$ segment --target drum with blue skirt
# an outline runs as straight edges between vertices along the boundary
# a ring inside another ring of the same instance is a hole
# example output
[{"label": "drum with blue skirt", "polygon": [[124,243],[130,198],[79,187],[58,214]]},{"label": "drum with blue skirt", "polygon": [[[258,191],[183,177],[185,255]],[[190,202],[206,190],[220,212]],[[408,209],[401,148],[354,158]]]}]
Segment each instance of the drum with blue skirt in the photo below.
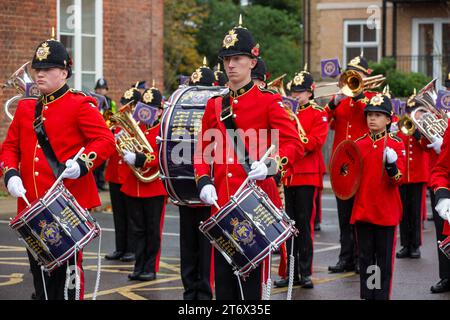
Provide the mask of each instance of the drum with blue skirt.
[{"label": "drum with blue skirt", "polygon": [[229,202],[217,213],[201,224],[200,229],[210,241],[222,254],[239,275],[245,278],[255,268],[272,252],[278,249],[280,245],[298,232],[294,226],[294,222],[288,217],[286,213],[275,206],[264,191],[253,183],[250,183],[240,194],[233,196]]},{"label": "drum with blue skirt", "polygon": [[159,152],[161,179],[170,198],[177,205],[204,206],[199,197],[195,181],[193,162],[193,158],[197,140],[198,133],[201,127],[201,123],[207,101],[212,97],[224,93],[227,89],[220,87],[186,86],[180,86],[180,88],[173,93],[166,104],[161,121],[161,131],[158,139],[159,145]]},{"label": "drum with blue skirt", "polygon": [[91,216],[88,211],[82,208],[68,190],[60,183],[56,188],[41,199],[34,200],[30,207],[25,209],[9,223],[10,227],[18,233],[20,240],[24,242],[26,246],[38,262],[43,265],[46,271],[50,271],[61,265],[89,243],[93,239],[98,236],[101,230],[98,224]]}]

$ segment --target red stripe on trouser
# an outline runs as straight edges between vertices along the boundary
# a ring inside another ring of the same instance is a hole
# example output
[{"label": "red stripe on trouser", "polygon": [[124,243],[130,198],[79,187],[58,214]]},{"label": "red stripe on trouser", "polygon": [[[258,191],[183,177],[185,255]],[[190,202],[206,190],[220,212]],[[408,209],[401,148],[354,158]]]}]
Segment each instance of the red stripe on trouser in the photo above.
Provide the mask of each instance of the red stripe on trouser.
[{"label": "red stripe on trouser", "polygon": [[84,291],[85,283],[84,272],[82,267],[83,253],[81,250],[77,255],[77,269],[80,280],[80,300],[84,300]]},{"label": "red stripe on trouser", "polygon": [[319,223],[322,223],[322,203],[321,198],[323,190],[323,189],[324,188],[320,187],[317,194],[317,202],[316,202],[318,205],[316,213],[318,214],[319,218]]},{"label": "red stripe on trouser", "polygon": [[159,266],[161,251],[162,243],[163,239],[162,232],[163,234],[164,219],[167,202],[167,197],[165,197],[164,200],[164,202],[161,214],[160,225],[160,246],[156,257],[155,266],[155,272],[156,274],[159,270]]},{"label": "red stripe on trouser", "polygon": [[212,244],[211,248],[210,263],[210,286],[213,297],[214,295],[214,283],[215,285],[214,278],[215,274],[214,269],[214,247]]},{"label": "red stripe on trouser", "polygon": [[318,196],[319,190],[316,186],[314,189],[313,203],[312,210],[312,212],[310,222],[310,233],[312,245],[312,250],[311,265],[311,269],[310,271],[312,276],[313,270],[313,260],[314,236],[314,225],[317,207],[316,209],[316,197]]},{"label": "red stripe on trouser", "polygon": [[391,295],[392,286],[394,274],[395,253],[396,245],[396,241],[397,235],[396,237],[397,231],[397,227],[394,228],[393,243],[391,255],[391,275],[389,289],[388,295],[388,299],[390,299]]},{"label": "red stripe on trouser", "polygon": [[[287,257],[286,242],[282,243],[279,249],[280,255],[280,261],[278,271],[278,275],[282,278],[286,278],[287,276]],[[290,241],[290,240],[291,239],[287,240]]]}]

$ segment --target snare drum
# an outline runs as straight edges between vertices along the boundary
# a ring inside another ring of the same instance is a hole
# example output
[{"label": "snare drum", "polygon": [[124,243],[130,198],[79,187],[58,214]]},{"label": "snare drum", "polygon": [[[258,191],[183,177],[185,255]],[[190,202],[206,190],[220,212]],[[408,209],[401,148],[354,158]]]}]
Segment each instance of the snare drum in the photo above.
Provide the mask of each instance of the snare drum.
[{"label": "snare drum", "polygon": [[199,195],[195,181],[193,159],[198,134],[201,127],[201,122],[207,101],[212,97],[218,95],[224,91],[224,87],[181,86],[178,90],[173,93],[166,105],[161,122],[161,129],[159,143],[159,153],[161,178],[164,184],[166,191],[173,202],[178,205],[189,205],[202,206],[205,204],[199,199]]},{"label": "snare drum", "polygon": [[89,213],[80,206],[70,192],[60,183],[53,191],[45,195],[42,199],[38,199],[33,202],[30,207],[24,210],[9,223],[10,227],[18,233],[20,240],[24,242],[26,246],[38,262],[43,265],[46,271],[50,271],[61,265],[89,243],[93,239],[98,236],[101,231],[99,226]]},{"label": "snare drum", "polygon": [[450,236],[447,237],[447,238],[442,241],[439,241],[438,244],[439,248],[445,256],[449,259],[450,259]]},{"label": "snare drum", "polygon": [[294,225],[294,221],[290,220],[284,211],[280,211],[272,202],[262,189],[251,183],[238,195],[232,197],[230,201],[216,214],[201,224],[200,228],[201,232],[205,234],[212,244],[219,250],[240,276],[245,277],[254,269],[273,251],[274,251],[283,243],[298,232]]}]

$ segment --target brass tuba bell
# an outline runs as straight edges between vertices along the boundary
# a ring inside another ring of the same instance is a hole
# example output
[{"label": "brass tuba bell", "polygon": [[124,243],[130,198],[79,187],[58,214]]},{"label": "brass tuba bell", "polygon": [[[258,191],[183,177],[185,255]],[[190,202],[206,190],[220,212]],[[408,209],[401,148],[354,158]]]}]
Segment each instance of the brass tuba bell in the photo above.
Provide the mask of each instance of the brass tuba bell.
[{"label": "brass tuba bell", "polygon": [[10,120],[12,120],[14,116],[9,110],[11,106],[19,100],[25,97],[30,96],[39,96],[40,94],[35,83],[30,75],[28,71],[28,65],[31,63],[28,61],[13,73],[9,78],[5,84],[1,85],[1,88],[15,88],[19,94],[7,100],[4,105],[4,109],[5,113]]}]

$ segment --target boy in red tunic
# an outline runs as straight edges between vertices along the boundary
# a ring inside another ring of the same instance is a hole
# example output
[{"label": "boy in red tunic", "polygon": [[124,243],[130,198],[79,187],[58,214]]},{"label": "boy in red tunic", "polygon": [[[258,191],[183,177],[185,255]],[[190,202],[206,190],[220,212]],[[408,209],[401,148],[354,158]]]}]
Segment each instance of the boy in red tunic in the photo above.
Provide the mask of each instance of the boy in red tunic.
[{"label": "boy in red tunic", "polygon": [[370,132],[355,141],[361,153],[363,164],[363,173],[360,186],[356,194],[350,222],[355,226],[360,268],[361,298],[368,300],[388,300],[390,295],[393,270],[394,254],[396,235],[396,227],[399,223],[402,213],[402,205],[398,187],[401,183],[405,159],[405,150],[403,141],[390,132],[388,128],[391,122],[392,108],[389,97],[379,94],[372,98],[365,108],[366,119]]}]

